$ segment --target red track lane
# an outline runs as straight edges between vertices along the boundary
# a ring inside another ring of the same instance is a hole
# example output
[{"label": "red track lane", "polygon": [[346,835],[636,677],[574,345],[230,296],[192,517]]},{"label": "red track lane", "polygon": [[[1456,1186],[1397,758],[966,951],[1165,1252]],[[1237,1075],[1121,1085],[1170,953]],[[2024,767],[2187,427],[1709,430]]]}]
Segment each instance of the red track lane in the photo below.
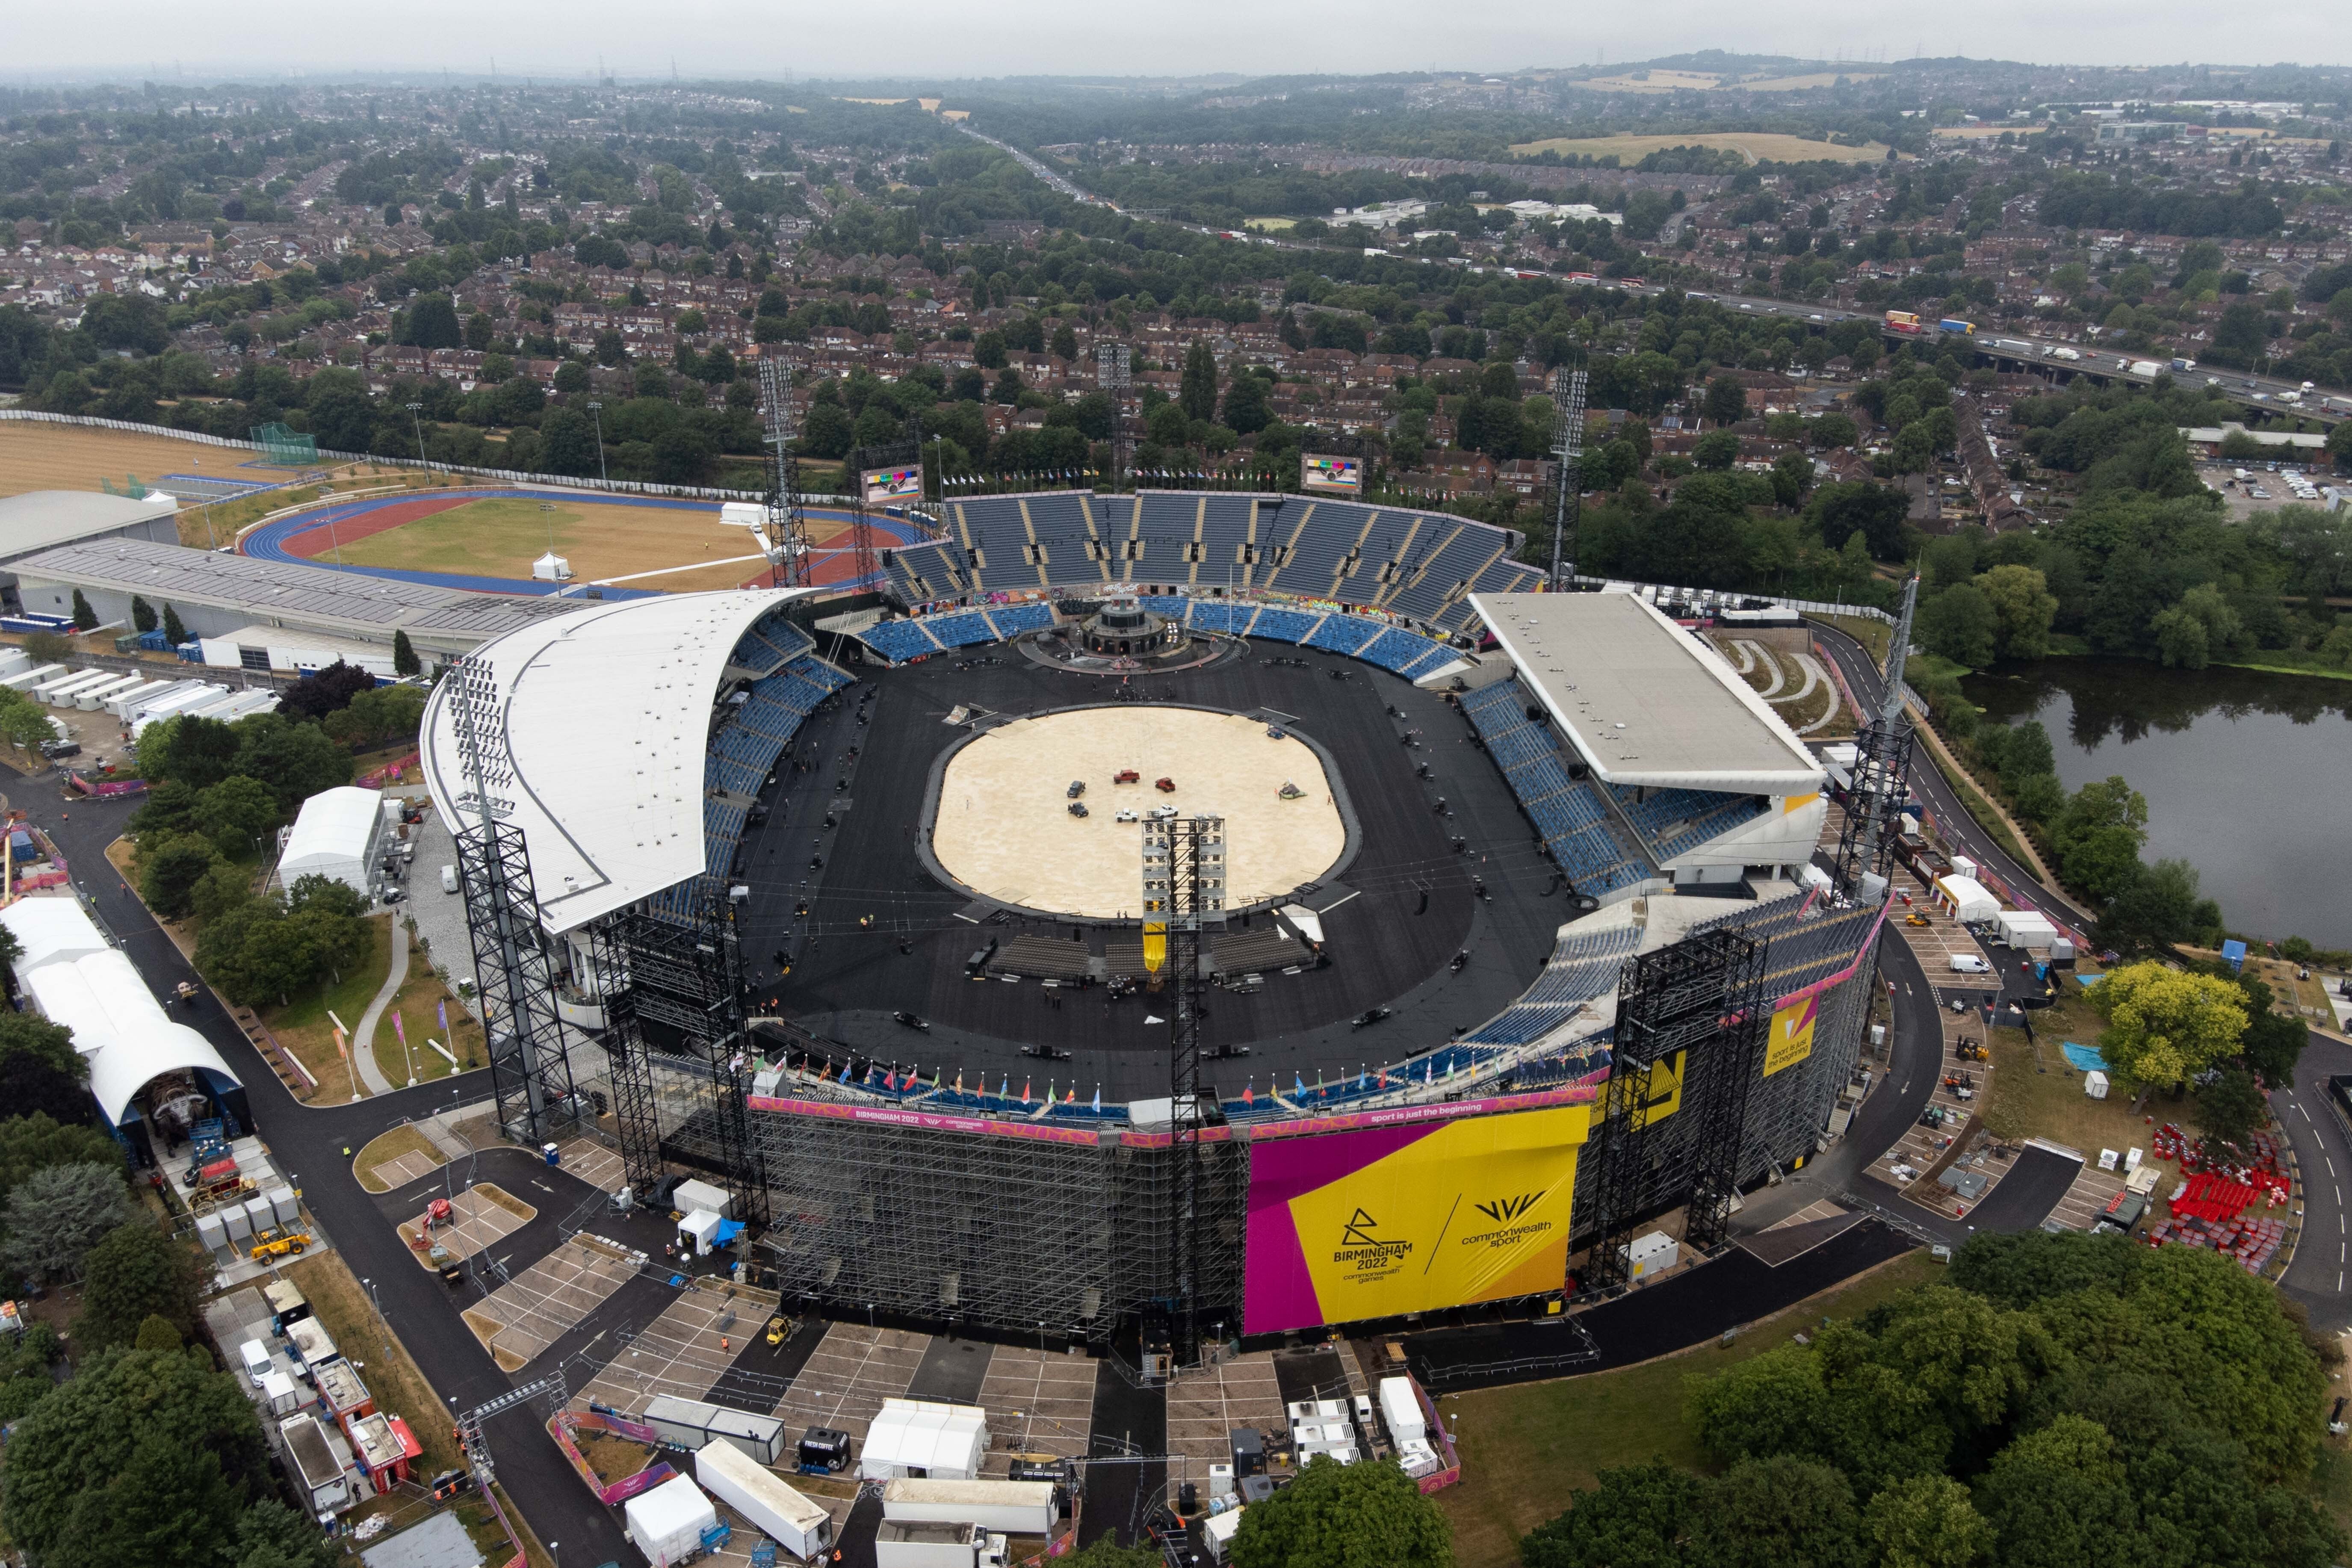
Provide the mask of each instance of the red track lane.
[{"label": "red track lane", "polygon": [[282,547],[290,553],[312,559],[328,552],[332,546],[345,541],[356,541],[467,504],[482,498],[461,494],[396,502],[375,508],[331,524],[323,524],[287,537]]}]

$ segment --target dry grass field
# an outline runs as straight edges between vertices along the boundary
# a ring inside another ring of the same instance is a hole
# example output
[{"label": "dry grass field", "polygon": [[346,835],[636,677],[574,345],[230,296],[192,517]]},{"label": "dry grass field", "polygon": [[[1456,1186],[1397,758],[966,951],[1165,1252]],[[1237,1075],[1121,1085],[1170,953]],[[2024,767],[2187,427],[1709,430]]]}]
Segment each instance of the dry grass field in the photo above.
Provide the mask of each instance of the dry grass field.
[{"label": "dry grass field", "polygon": [[1888,148],[1878,142],[1850,145],[1820,142],[1778,133],[1708,132],[1679,135],[1619,135],[1580,139],[1557,138],[1515,145],[1509,150],[1518,156],[1533,156],[1548,149],[1565,156],[1572,154],[1600,157],[1613,154],[1629,167],[1651,153],[1681,146],[1696,146],[1739,152],[1752,163],[1829,161],[1857,163],[1884,160]]},{"label": "dry grass field", "polygon": [[[579,502],[559,496],[548,500],[480,499],[437,510],[363,537],[338,541],[339,559],[349,564],[528,579],[531,562],[551,548],[568,560],[577,581],[598,582],[661,572],[632,585],[673,592],[734,587],[764,571],[755,547],[748,531],[721,524],[717,503],[693,509]],[[330,555],[322,538],[303,540],[303,548],[322,560]]]},{"label": "dry grass field", "polygon": [[153,434],[14,420],[0,422],[0,496],[46,489],[98,491],[101,475],[121,490],[131,474],[150,484],[163,474],[179,473],[272,483],[289,476],[284,470],[238,467],[255,458],[251,451],[181,439],[160,431]]},{"label": "dry grass field", "polygon": [[1827,71],[1749,81],[1739,81],[1722,84],[1725,88],[1746,91],[1789,91],[1808,90],[1834,86],[1841,79],[1850,82],[1860,82],[1877,79],[1883,73],[1859,73]]}]

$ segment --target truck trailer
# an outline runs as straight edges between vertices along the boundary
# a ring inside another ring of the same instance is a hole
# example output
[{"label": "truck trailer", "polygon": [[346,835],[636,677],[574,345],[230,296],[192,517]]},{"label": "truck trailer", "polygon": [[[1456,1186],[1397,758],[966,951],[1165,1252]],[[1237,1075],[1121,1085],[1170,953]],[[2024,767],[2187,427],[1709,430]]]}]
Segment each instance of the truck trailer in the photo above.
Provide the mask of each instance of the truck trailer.
[{"label": "truck trailer", "polygon": [[879,1526],[875,1545],[876,1568],[1002,1568],[1006,1560],[1006,1537],[983,1531],[974,1525],[885,1521]]},{"label": "truck trailer", "polygon": [[1051,1483],[899,1478],[887,1481],[883,1489],[884,1519],[888,1521],[909,1523],[969,1523],[1008,1535],[1049,1536],[1060,1514],[1055,1488]]},{"label": "truck trailer", "polygon": [[710,1495],[726,1503],[788,1552],[803,1560],[824,1555],[832,1543],[833,1523],[827,1511],[726,1441],[710,1441],[695,1453],[695,1479]]}]

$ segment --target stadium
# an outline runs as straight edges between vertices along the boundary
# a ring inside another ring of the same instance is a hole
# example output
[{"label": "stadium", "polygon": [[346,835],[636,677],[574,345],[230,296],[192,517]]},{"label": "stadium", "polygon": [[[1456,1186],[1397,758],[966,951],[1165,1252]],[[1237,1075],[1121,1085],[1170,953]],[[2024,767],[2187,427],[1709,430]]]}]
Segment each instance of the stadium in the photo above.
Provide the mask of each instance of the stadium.
[{"label": "stadium", "polygon": [[1657,608],[1628,595],[1545,595],[1510,532],[1459,518],[1292,495],[1146,491],[1130,497],[1052,492],[949,500],[940,538],[887,551],[889,608],[836,616],[808,589],[667,595],[591,604],[493,637],[436,686],[422,743],[427,784],[459,837],[460,877],[489,1024],[499,1118],[533,1144],[591,1118],[614,1131],[635,1187],[691,1171],[725,1188],[771,1283],[807,1308],[1181,1355],[1203,1340],[1467,1312],[1528,1315],[1622,1283],[1634,1229],[1663,1221],[1702,1254],[1722,1242],[1738,1194],[1816,1153],[1856,1065],[1883,908],[1840,899],[1811,863],[1828,821],[1822,765],[1717,654]]}]

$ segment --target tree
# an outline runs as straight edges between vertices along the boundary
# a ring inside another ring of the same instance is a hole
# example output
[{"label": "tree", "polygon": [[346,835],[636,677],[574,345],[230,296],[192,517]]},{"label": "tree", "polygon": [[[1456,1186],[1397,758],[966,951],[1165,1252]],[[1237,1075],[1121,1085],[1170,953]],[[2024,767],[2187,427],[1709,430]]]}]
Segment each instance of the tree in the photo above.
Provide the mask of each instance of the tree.
[{"label": "tree", "polygon": [[282,694],[277,711],[291,717],[320,720],[345,706],[359,693],[375,689],[375,677],[364,668],[348,664],[339,658],[334,664],[305,675]]},{"label": "tree", "polygon": [[68,1274],[100,1238],[132,1217],[119,1157],[106,1162],[48,1166],[35,1172],[9,1191],[5,1208],[5,1238],[0,1238],[0,1257],[14,1272],[40,1280]]},{"label": "tree", "polygon": [[1274,420],[1268,400],[1266,382],[1255,374],[1244,373],[1234,376],[1227,388],[1223,405],[1223,425],[1239,435],[1252,435],[1265,431]]},{"label": "tree", "polygon": [[2199,1124],[2212,1137],[2227,1143],[2242,1144],[2250,1134],[2263,1127],[2268,1120],[2268,1104],[2252,1072],[2231,1067],[2198,1089],[2192,1100]]},{"label": "tree", "polygon": [[173,1351],[181,1348],[184,1342],[177,1330],[167,1320],[151,1313],[141,1324],[131,1348],[135,1350]]},{"label": "tree", "polygon": [[1181,371],[1177,402],[1189,418],[1203,421],[1214,420],[1218,404],[1218,374],[1213,352],[1205,340],[1195,339],[1187,351]]},{"label": "tree", "polygon": [[1245,1510],[1230,1552],[1235,1568],[1345,1568],[1377,1563],[1383,1568],[1452,1568],[1450,1529],[1439,1510],[1393,1462],[1369,1462],[1345,1467],[1320,1454],[1313,1458],[1291,1486]]},{"label": "tree", "polygon": [[455,349],[463,345],[463,332],[449,295],[436,292],[419,295],[405,318],[404,340],[408,343],[425,349]]},{"label": "tree", "polygon": [[37,1172],[55,1167],[121,1162],[121,1149],[105,1131],[84,1123],[62,1123],[37,1110],[13,1115],[0,1124],[0,1194],[9,1194]]},{"label": "tree", "polygon": [[422,673],[422,664],[407,634],[404,629],[396,629],[394,643],[394,659],[395,673],[404,676],[413,676]]},{"label": "tree", "polygon": [[1996,1539],[1995,1559],[2006,1568],[2120,1567],[2143,1561],[2133,1499],[2111,1435],[2084,1416],[2068,1414],[2021,1437],[1997,1456],[1978,1489],[1978,1501]]},{"label": "tree", "polygon": [[1165,1558],[1157,1551],[1139,1546],[1131,1548],[1121,1546],[1113,1536],[1106,1535],[1063,1560],[1066,1568],[1164,1568]]},{"label": "tree", "polygon": [[1765,1352],[1717,1376],[1686,1380],[1687,1410],[1703,1448],[1718,1462],[1727,1464],[1753,1457],[1820,1453],[1828,1397],[1819,1360],[1808,1347],[1790,1345]]},{"label": "tree", "polygon": [[96,1105],[86,1083],[29,1054],[16,1053],[0,1056],[0,1106],[7,1107],[14,1118],[25,1118],[39,1113],[60,1124],[92,1128],[99,1120]]},{"label": "tree", "polygon": [[183,919],[190,910],[192,893],[198,880],[210,871],[221,854],[213,840],[198,834],[184,834],[166,840],[141,857],[141,895],[151,910],[166,920]]},{"label": "tree", "polygon": [[1961,583],[1934,596],[1918,614],[1920,645],[1937,656],[1972,668],[1981,668],[1993,662],[1998,651],[1999,615],[1986,595],[1974,583]]},{"label": "tree", "polygon": [[1747,411],[1747,396],[1745,388],[1738,379],[1727,375],[1715,377],[1707,383],[1703,398],[1703,412],[1706,417],[1719,428],[1730,426],[1744,418]]},{"label": "tree", "polygon": [[88,1250],[84,1259],[84,1297],[73,1332],[79,1343],[94,1348],[129,1343],[150,1314],[164,1318],[186,1338],[195,1331],[197,1264],[191,1250],[142,1218],[117,1226]]},{"label": "tree", "polygon": [[1698,1507],[1704,1485],[1698,1478],[1660,1461],[1645,1465],[1600,1470],[1597,1489],[1575,1489],[1570,1494],[1569,1510],[1532,1530],[1518,1544],[1522,1568],[1679,1568],[1685,1561],[1682,1546]]},{"label": "tree", "polygon": [[566,406],[549,413],[541,423],[540,450],[536,465],[540,471],[578,478],[595,478],[599,472],[599,452],[595,428],[589,416]]},{"label": "tree", "polygon": [[2020,564],[2002,564],[1979,575],[1975,582],[1994,611],[1998,624],[1996,642],[1999,658],[2015,659],[2040,659],[2049,655],[2051,627],[2058,609],[2058,600],[2047,592],[2047,582],[2043,573]]},{"label": "tree", "polygon": [[20,1056],[33,1059],[81,1083],[88,1080],[88,1063],[74,1047],[70,1029],[29,1014],[0,1008],[0,1062]]},{"label": "tree", "polygon": [[1972,1509],[1967,1489],[1947,1476],[1921,1476],[1901,1480],[1872,1498],[1862,1518],[1862,1534],[1882,1568],[1975,1568],[1989,1561],[1994,1535],[1990,1523]]},{"label": "tree", "polygon": [[360,694],[347,708],[328,716],[324,728],[330,738],[356,751],[391,742],[413,742],[418,736],[426,693],[422,688],[404,684],[376,688]]},{"label": "tree", "polygon": [[263,838],[282,821],[278,800],[267,784],[243,774],[233,774],[199,793],[192,816],[193,829],[209,838],[223,856],[235,856],[249,849],[259,850]]},{"label": "tree", "polygon": [[2107,1025],[2099,1037],[2102,1053],[2116,1070],[2135,1082],[2162,1088],[2180,1088],[2207,1068],[2235,1054],[2248,1024],[2243,994],[2235,985],[2213,976],[2176,972],[2149,960],[2112,971],[2091,992],[2092,1005]]},{"label": "tree", "polygon": [[259,779],[272,788],[283,811],[290,816],[302,801],[324,790],[349,784],[354,769],[351,754],[329,738],[319,725],[290,721],[276,713],[262,713],[239,721],[235,726],[239,743],[234,771]]},{"label": "tree", "polygon": [[1704,1490],[1692,1529],[1692,1558],[1722,1568],[1861,1568],[1863,1559],[1853,1486],[1836,1468],[1815,1461],[1783,1457],[1739,1462]]},{"label": "tree", "polygon": [[[236,1523],[235,1568],[335,1568],[340,1560],[326,1536],[310,1521],[273,1498],[264,1498],[244,1512]],[[1121,1564],[1097,1563],[1092,1568],[1128,1568]]]},{"label": "tree", "polygon": [[14,1543],[37,1554],[47,1568],[96,1568],[130,1563],[215,1563],[226,1561],[244,1495],[269,1492],[268,1449],[234,1374],[213,1372],[208,1352],[119,1350],[93,1357],[26,1415],[11,1436],[8,1486],[0,1515]]},{"label": "tree", "polygon": [[1861,533],[1872,556],[1882,561],[1904,558],[1908,498],[1901,491],[1865,480],[1828,484],[1816,490],[1806,515],[1820,530],[1826,548],[1839,550],[1852,534]]},{"label": "tree", "polygon": [[157,615],[152,606],[142,596],[134,595],[130,606],[133,626],[138,632],[144,633],[155,629],[157,623]]},{"label": "tree", "polygon": [[1718,428],[1701,436],[1692,450],[1693,461],[1700,470],[1727,471],[1733,467],[1738,458],[1739,447],[1738,437],[1729,429]]},{"label": "tree", "polygon": [[187,633],[174,607],[167,602],[163,610],[163,625],[167,643],[175,647],[182,646],[188,640]]},{"label": "tree", "polygon": [[2110,900],[2097,924],[2104,942],[2126,950],[2164,946],[2191,941],[2202,929],[2198,872],[2185,860],[2167,859],[2147,868]]},{"label": "tree", "polygon": [[99,626],[99,616],[81,589],[75,588],[72,597],[72,616],[75,626],[79,631],[88,632]]},{"label": "tree", "polygon": [[139,753],[142,776],[149,782],[152,790],[164,784],[180,784],[198,792],[234,773],[242,741],[237,731],[221,721],[184,715],[168,718],[151,725],[140,740]]}]

